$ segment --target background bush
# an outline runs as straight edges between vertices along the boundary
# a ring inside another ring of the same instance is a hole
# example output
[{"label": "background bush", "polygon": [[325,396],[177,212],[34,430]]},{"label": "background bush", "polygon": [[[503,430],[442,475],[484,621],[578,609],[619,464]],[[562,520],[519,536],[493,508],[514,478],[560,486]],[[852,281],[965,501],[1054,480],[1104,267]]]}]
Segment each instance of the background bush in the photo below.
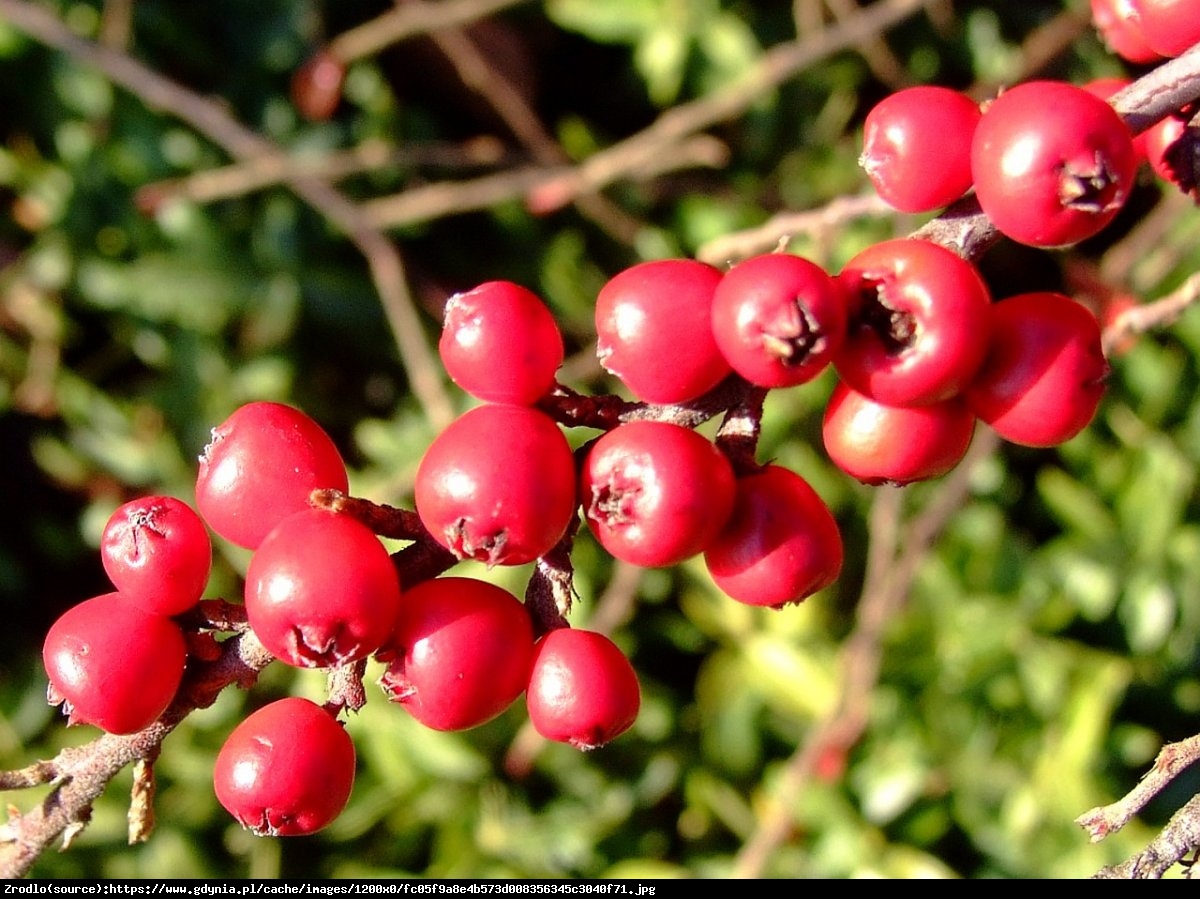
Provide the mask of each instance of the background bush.
[{"label": "background bush", "polygon": [[[576,545],[576,623],[608,625],[643,677],[644,709],[632,733],[589,754],[529,739],[522,708],[463,735],[427,732],[371,688],[367,707],[348,723],[361,757],[351,805],[327,832],[297,840],[256,839],[231,820],[211,794],[214,751],[244,712],[279,694],[322,695],[324,675],[271,666],[251,693],[229,690],[169,736],[158,764],[157,830],[145,845],[125,846],[128,772],[96,803],[92,822],[67,853],[45,853],[35,876],[180,877],[516,876],[1081,877],[1133,854],[1198,785],[1186,775],[1126,831],[1094,845],[1072,819],[1130,789],[1164,742],[1192,734],[1199,709],[1200,531],[1194,479],[1200,452],[1200,319],[1190,315],[1115,357],[1109,395],[1092,427],[1058,451],[997,447],[971,465],[962,498],[927,552],[917,552],[913,520],[946,493],[944,482],[886,491],[856,485],[825,459],[818,431],[830,378],[769,397],[760,452],[804,473],[836,512],[848,546],[847,565],[838,586],[781,613],[745,608],[720,596],[699,562],[643,573],[613,564],[585,534]],[[191,500],[196,459],[212,427],[243,401],[268,398],[302,406],[333,434],[351,464],[353,493],[410,508],[414,467],[439,424],[414,393],[367,262],[327,215],[278,182],[209,201],[180,195],[178,181],[232,162],[209,135],[6,22],[0,6],[0,508],[0,767],[13,769],[94,737],[46,706],[40,635],[66,606],[107,589],[96,549],[102,524],[121,501],[159,491]],[[343,195],[361,201],[548,161],[546,145],[577,163],[683,105],[707,102],[760,67],[769,48],[818,32],[853,3],[699,0],[556,0],[516,4],[465,28],[498,84],[510,85],[528,102],[547,144],[525,141],[428,36],[410,38],[352,61],[335,115],[317,123],[299,117],[288,94],[293,73],[323,43],[388,11],[388,2],[84,0],[41,4],[79,34],[127,54],[202,97],[284,152],[322,167],[339,149],[382,146],[392,160],[338,180]],[[704,129],[707,164],[680,164],[686,141],[665,149],[661,174],[640,169],[564,207],[537,214],[520,192],[480,208],[439,212],[385,229],[403,257],[426,342],[435,341],[443,299],[487,279],[511,279],[539,291],[560,317],[572,355],[562,379],[589,393],[615,389],[594,363],[590,306],[603,279],[639,259],[694,254],[781,211],[811,209],[870,190],[857,163],[862,118],[874,102],[903,83],[941,83],[983,95],[1033,75],[1074,80],[1131,72],[1106,51],[1088,25],[1086,2],[932,3],[855,48],[823,56]],[[1135,197],[1111,230],[1070,252],[1039,253],[1003,243],[979,262],[996,297],[1034,288],[1100,295],[1096,282],[1150,300],[1200,268],[1200,214],[1144,172]],[[867,243],[912,231],[922,219],[879,212],[796,233],[790,248],[834,268]],[[891,524],[897,552],[915,551],[916,576],[889,602],[867,578],[868,550],[887,561]],[[211,596],[238,598],[246,554],[220,542]],[[796,762],[843,705],[859,725],[849,746],[821,743],[814,766]],[[528,569],[486,571],[469,569],[521,592]],[[864,607],[885,613],[876,640],[859,615]],[[25,808],[38,793],[6,793],[5,800]],[[442,383],[454,412],[469,400]]]}]

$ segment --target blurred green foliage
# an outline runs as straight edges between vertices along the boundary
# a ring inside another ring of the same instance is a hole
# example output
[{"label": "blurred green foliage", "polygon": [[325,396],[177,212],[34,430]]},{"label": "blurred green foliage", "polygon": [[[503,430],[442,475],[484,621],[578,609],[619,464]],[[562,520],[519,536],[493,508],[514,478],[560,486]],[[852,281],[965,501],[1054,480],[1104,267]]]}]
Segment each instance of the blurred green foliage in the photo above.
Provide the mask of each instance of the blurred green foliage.
[{"label": "blurred green foliage", "polygon": [[[18,767],[95,736],[89,728],[66,729],[44,700],[40,634],[65,606],[106,589],[95,548],[105,519],[121,501],[153,490],[191,500],[196,458],[212,426],[247,399],[279,399],[305,408],[332,432],[352,464],[355,493],[409,506],[412,473],[434,430],[412,395],[365,261],[320,215],[282,186],[203,203],[179,198],[145,209],[141,190],[230,162],[207,138],[0,20],[0,459],[0,608],[0,766]],[[1200,707],[1200,529],[1195,486],[1200,447],[1200,319],[1193,315],[1115,358],[1110,394],[1092,428],[1056,452],[1002,448],[974,471],[969,498],[954,515],[887,630],[864,738],[785,809],[791,832],[763,869],[770,877],[1079,877],[1131,855],[1198,784],[1189,776],[1126,831],[1093,846],[1072,819],[1128,790],[1163,742],[1192,734]],[[783,613],[746,609],[718,595],[698,562],[642,576],[632,617],[615,633],[643,677],[644,709],[632,733],[588,755],[555,744],[524,756],[521,708],[464,735],[426,732],[372,689],[367,707],[347,724],[361,753],[358,780],[348,811],[323,834],[281,842],[244,833],[217,805],[209,781],[216,747],[247,708],[286,692],[320,697],[323,675],[271,667],[251,694],[230,691],[171,734],[159,762],[158,829],[146,845],[124,845],[128,772],[97,802],[92,823],[69,851],[43,855],[37,876],[524,876],[723,877],[776,798],[788,759],[839,701],[839,658],[862,584],[872,490],[850,482],[824,459],[817,430],[829,379],[768,398],[760,456],[796,467],[832,505],[847,537],[847,567],[839,586]],[[593,296],[608,274],[643,257],[693,253],[708,239],[866,188],[856,162],[862,115],[887,90],[877,49],[840,53],[797,75],[712,133],[729,147],[728,164],[613,186],[606,194],[638,227],[627,235],[574,208],[535,217],[516,201],[395,230],[432,342],[443,297],[487,279],[509,278],[539,290],[559,315],[573,350],[588,351]],[[322,42],[387,10],[378,2],[132,0],[128,52],[199,94],[220,98],[232,115],[290,152],[318,155],[375,138],[401,148],[493,134],[519,154],[517,141],[421,38],[352,63],[343,100],[331,121],[305,122],[289,102],[289,77]],[[769,47],[794,36],[793,4],[716,0],[552,0],[517,5],[477,34],[496,64],[517,72],[544,126],[577,158],[635,132],[672,105],[704,97],[748,71]],[[903,22],[886,38],[899,78],[986,89],[1025,75],[1023,43],[1037,28],[1087,3],[947,3]],[[1063,286],[1066,259],[1096,263],[1163,194],[1148,176],[1113,233],[1065,255],[999,247],[980,263],[996,294]],[[1122,276],[1140,297],[1160,296],[1200,266],[1200,214],[1184,209]],[[833,268],[867,242],[908,231],[918,222],[901,217],[856,222],[793,245]],[[403,162],[344,180],[347,195],[367,198],[469,173],[448,165]],[[1083,26],[1037,74],[1081,80],[1122,70]],[[585,626],[615,569],[585,534],[575,552],[580,599],[572,621]],[[48,2],[76,32],[93,39],[121,3]],[[210,595],[237,598],[246,555],[222,543]],[[938,485],[904,490],[905,510],[920,509]],[[527,572],[478,570],[519,592]],[[585,365],[579,389],[613,388]],[[40,797],[33,791],[4,796],[21,808]]]}]

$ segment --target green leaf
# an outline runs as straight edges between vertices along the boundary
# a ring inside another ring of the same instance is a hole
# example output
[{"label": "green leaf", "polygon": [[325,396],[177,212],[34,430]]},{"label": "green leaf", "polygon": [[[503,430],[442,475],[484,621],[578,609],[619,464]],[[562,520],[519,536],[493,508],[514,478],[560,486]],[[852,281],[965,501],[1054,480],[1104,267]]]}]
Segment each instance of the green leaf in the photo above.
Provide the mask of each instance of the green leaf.
[{"label": "green leaf", "polygon": [[596,41],[607,43],[636,43],[660,22],[663,3],[644,0],[605,0],[599,3],[592,0],[549,0],[545,5],[548,16],[561,27],[581,33]]},{"label": "green leaf", "polygon": [[1038,494],[1054,516],[1064,527],[1079,532],[1092,541],[1107,542],[1117,534],[1117,524],[1113,515],[1101,498],[1089,487],[1060,469],[1047,467],[1040,470],[1037,477]]}]

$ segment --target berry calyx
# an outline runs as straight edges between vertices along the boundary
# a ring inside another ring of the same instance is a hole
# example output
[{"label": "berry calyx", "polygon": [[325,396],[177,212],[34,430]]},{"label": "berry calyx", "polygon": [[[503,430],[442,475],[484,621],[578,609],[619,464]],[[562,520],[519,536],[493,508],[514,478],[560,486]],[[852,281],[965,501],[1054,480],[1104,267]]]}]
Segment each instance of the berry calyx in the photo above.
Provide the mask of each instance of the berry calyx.
[{"label": "berry calyx", "polygon": [[597,632],[570,628],[558,628],[547,633],[538,643],[526,694],[526,703],[531,723],[539,734],[550,740],[567,743],[581,750],[591,750],[609,742],[633,726],[640,709],[641,693],[637,675],[628,659],[610,638]]},{"label": "berry calyx", "polygon": [[570,446],[556,423],[544,413],[526,406],[490,404],[474,408],[451,423],[430,445],[420,463],[415,479],[415,505],[422,522],[433,538],[461,559],[474,558],[491,566],[526,564],[548,551],[563,536],[575,511],[575,464]]},{"label": "berry calyx", "polygon": [[331,667],[364,658],[379,648],[390,635],[400,603],[400,587],[397,572],[385,547],[366,525],[345,515],[312,508],[291,515],[274,529],[252,555],[245,579],[245,606],[249,624],[265,647],[276,657],[295,667]]},{"label": "berry calyx", "polygon": [[734,475],[728,459],[711,441],[695,431],[668,422],[639,420],[623,423],[596,440],[586,454],[581,476],[580,497],[587,522],[598,542],[614,557],[643,567],[662,567],[676,564],[702,551],[726,521],[733,505]]},{"label": "berry calyx", "polygon": [[356,756],[351,738],[332,714],[309,700],[290,696],[261,707],[242,721],[228,736],[217,755],[213,777],[214,790],[221,805],[246,828],[261,836],[295,836],[316,833],[334,820],[346,806],[353,788]]},{"label": "berry calyx", "polygon": [[124,503],[111,515],[102,533],[100,545],[102,565],[113,584],[122,595],[152,613],[170,616],[187,611],[199,601],[207,584],[212,562],[212,549],[208,531],[199,515],[187,504],[171,496],[147,496]]},{"label": "berry calyx", "polygon": [[752,257],[733,266],[716,287],[712,305],[712,328],[719,350],[737,373],[755,385],[771,388],[797,385],[813,379],[827,366],[843,342],[846,326],[845,299],[836,281],[819,266],[797,255],[773,253]]}]

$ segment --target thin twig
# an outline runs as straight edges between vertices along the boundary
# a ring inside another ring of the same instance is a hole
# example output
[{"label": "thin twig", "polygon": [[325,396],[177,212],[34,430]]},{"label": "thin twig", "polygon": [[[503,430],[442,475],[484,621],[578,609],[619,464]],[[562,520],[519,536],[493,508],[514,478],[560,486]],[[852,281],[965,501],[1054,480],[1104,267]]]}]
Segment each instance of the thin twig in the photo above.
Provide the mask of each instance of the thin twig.
[{"label": "thin twig", "polygon": [[831,230],[859,218],[897,216],[898,212],[873,191],[863,195],[838,197],[821,207],[797,212],[791,211],[778,214],[757,227],[720,236],[709,241],[697,250],[697,258],[715,265],[726,265],[756,254],[780,248],[799,236]]},{"label": "thin twig", "polygon": [[[730,84],[696,100],[670,108],[647,128],[597,153],[573,167],[564,167],[555,185],[558,199],[562,204],[579,195],[596,192],[647,167],[657,166],[686,138],[713,125],[734,118],[767,93],[810,65],[877,35],[920,10],[924,0],[880,0],[856,14],[819,32],[770,48],[747,73]],[[487,206],[526,195],[534,186],[543,185],[543,172],[530,171],[509,181],[494,176],[450,185],[431,185],[424,189],[419,204],[404,192],[363,204],[370,222],[379,228],[390,228],[411,221],[416,210],[439,200],[444,210],[452,202],[461,203],[476,189]]]},{"label": "thin twig", "polygon": [[901,488],[877,488],[872,509],[866,576],[854,628],[842,647],[840,689],[837,706],[814,730],[786,762],[752,831],[732,864],[731,875],[740,878],[761,878],[772,855],[789,837],[794,807],[826,751],[846,752],[860,740],[867,726],[871,698],[879,679],[886,627],[905,602],[909,590],[936,537],[963,504],[975,465],[995,451],[999,439],[986,428],[977,436],[961,464],[949,474],[929,503],[901,528]]},{"label": "thin twig", "polygon": [[140,209],[151,213],[164,203],[176,199],[184,199],[203,204],[236,197],[277,185],[299,177],[336,181],[353,175],[393,168],[431,166],[445,170],[516,164],[517,160],[508,156],[499,140],[489,136],[480,136],[461,142],[406,143],[402,147],[380,139],[371,139],[345,150],[310,154],[261,156],[176,178],[148,184],[138,190],[136,200]]},{"label": "thin twig", "polygon": [[1106,250],[1100,261],[1099,273],[1102,280],[1109,284],[1124,284],[1137,291],[1135,269],[1154,251],[1162,248],[1167,241],[1168,236],[1183,214],[1193,206],[1189,198],[1181,192],[1169,189],[1165,191],[1154,207],[1133,226],[1121,239]]},{"label": "thin twig", "polygon": [[[474,39],[462,27],[439,29],[430,34],[431,39],[451,63],[462,81],[493,108],[516,138],[527,148],[540,164],[562,165],[570,163],[570,157],[547,128],[518,85],[481,50]],[[598,194],[585,194],[576,198],[580,211],[594,222],[616,238],[631,245],[645,226],[620,207]],[[414,0],[402,0],[409,5]]]},{"label": "thin twig", "polygon": [[1106,328],[1103,335],[1105,350],[1109,351],[1126,337],[1142,334],[1175,323],[1183,313],[1200,301],[1200,273],[1195,273],[1169,294],[1155,301],[1132,306],[1120,313]]},{"label": "thin twig", "polygon": [[1186,739],[1163,746],[1149,771],[1144,775],[1135,788],[1115,803],[1092,809],[1077,818],[1075,822],[1087,831],[1092,842],[1097,842],[1122,828],[1131,820],[1180,773],[1200,758],[1200,734]]},{"label": "thin twig", "polygon": [[52,762],[39,763],[38,775],[52,770],[54,787],[38,806],[23,814],[11,809],[8,822],[0,828],[0,878],[12,879],[26,874],[43,851],[59,837],[68,840],[85,826],[91,805],[118,772],[140,759],[152,759],[169,733],[194,709],[210,706],[220,692],[232,684],[248,689],[256,680],[259,672],[273,659],[251,631],[228,639],[217,661],[190,666],[177,697],[159,720],[142,731],[128,735],[104,734],[87,744],[62,750]]},{"label": "thin twig", "polygon": [[1102,868],[1093,879],[1159,879],[1176,864],[1181,862],[1200,845],[1200,794],[1196,794],[1175,813],[1166,826],[1145,849],[1118,865]]},{"label": "thin twig", "polygon": [[[898,90],[912,83],[906,68],[892,51],[881,35],[875,35],[861,42],[859,46],[859,52],[876,78],[892,90]],[[825,5],[838,21],[843,21],[859,12],[858,0],[825,0]]]},{"label": "thin twig", "polygon": [[330,41],[325,50],[344,63],[372,55],[391,45],[412,37],[466,25],[509,8],[529,2],[529,0],[442,0],[442,2],[416,2],[398,6],[363,24],[341,34]]},{"label": "thin twig", "polygon": [[[239,160],[259,158],[286,160],[286,155],[275,144],[233,119],[222,103],[200,96],[121,52],[78,37],[50,11],[25,0],[0,0],[0,14],[9,24],[38,41],[63,52],[82,65],[94,67],[150,108],[177,117]],[[353,202],[322,180],[295,174],[287,185],[345,234],[366,258],[411,385],[428,418],[440,428],[453,419],[454,409],[407,284],[404,264],[397,247],[368,220]]]}]

